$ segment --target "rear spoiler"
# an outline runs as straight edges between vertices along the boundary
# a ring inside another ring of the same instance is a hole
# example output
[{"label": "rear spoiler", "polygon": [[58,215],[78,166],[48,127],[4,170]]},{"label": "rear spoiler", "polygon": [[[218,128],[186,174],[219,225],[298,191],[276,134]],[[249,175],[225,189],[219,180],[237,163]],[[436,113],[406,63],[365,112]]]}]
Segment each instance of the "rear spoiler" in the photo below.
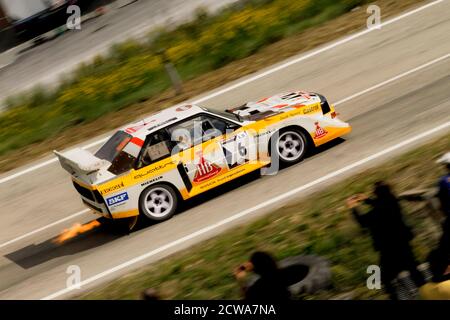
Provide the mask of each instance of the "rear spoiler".
[{"label": "rear spoiler", "polygon": [[103,168],[107,168],[112,164],[105,160],[99,158],[94,155],[88,151],[80,148],[77,148],[64,153],[61,153],[55,150],[54,153],[57,157],[63,169],[64,169],[72,175],[75,174],[89,175],[90,174],[98,171]]}]

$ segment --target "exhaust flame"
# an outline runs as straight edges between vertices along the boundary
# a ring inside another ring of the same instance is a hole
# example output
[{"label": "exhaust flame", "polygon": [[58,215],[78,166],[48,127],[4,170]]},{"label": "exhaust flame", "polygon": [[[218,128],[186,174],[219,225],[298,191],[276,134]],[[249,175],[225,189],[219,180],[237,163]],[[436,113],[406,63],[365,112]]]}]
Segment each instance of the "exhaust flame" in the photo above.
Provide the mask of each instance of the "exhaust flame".
[{"label": "exhaust flame", "polygon": [[77,236],[77,235],[85,233],[101,225],[99,221],[95,220],[83,225],[79,223],[74,224],[71,228],[67,229],[64,229],[62,233],[55,239],[53,241],[54,243],[61,244],[64,242]]}]

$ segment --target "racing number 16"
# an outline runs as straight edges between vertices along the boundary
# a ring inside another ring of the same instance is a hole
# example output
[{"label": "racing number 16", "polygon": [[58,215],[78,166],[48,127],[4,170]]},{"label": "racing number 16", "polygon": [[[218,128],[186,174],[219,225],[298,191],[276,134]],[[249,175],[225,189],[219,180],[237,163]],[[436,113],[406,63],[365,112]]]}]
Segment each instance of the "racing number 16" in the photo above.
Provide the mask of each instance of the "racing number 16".
[{"label": "racing number 16", "polygon": [[247,134],[241,133],[228,140],[222,142],[222,145],[226,160],[229,167],[231,169],[235,167],[248,161],[247,157],[248,153],[247,147],[245,145],[245,141],[247,137]]}]

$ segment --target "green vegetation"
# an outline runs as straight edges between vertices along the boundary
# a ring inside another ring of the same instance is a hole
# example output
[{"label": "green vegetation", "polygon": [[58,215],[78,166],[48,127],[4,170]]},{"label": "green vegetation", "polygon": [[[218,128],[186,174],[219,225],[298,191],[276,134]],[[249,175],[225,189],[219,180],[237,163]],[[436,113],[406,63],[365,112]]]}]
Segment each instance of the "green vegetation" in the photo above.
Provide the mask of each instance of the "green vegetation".
[{"label": "green vegetation", "polygon": [[[443,171],[441,167],[434,163],[441,154],[447,151],[450,144],[449,135],[389,161],[378,167],[367,170],[309,197],[295,204],[286,206],[251,223],[228,231],[223,234],[148,266],[79,297],[85,299],[137,299],[144,288],[155,287],[165,299],[239,299],[239,289],[232,275],[233,269],[247,259],[254,250],[265,250],[271,252],[279,259],[294,255],[305,254],[318,254],[326,257],[331,261],[333,278],[333,288],[313,296],[304,297],[308,299],[327,299],[342,293],[351,292],[356,299],[382,299],[386,297],[381,290],[368,290],[365,285],[367,277],[366,270],[367,266],[378,263],[378,254],[373,251],[369,235],[360,229],[354,221],[345,206],[345,199],[357,192],[371,192],[371,187],[375,181],[382,179],[391,183],[397,193],[412,189],[433,186]],[[413,242],[415,252],[419,259],[423,260],[436,243],[436,234],[432,232],[433,221],[429,218],[416,214],[417,204],[404,203],[406,221],[413,229],[416,236]]]},{"label": "green vegetation", "polygon": [[29,92],[7,99],[8,110],[0,114],[0,156],[33,143],[41,142],[77,125],[91,122],[108,113],[122,109],[136,102],[145,100],[162,92],[171,86],[164,69],[160,53],[164,51],[175,64],[184,80],[188,80],[237,60],[253,54],[269,44],[336,17],[367,1],[363,0],[244,0],[212,17],[204,11],[198,10],[196,19],[172,30],[156,30],[149,34],[149,40],[145,43],[130,41],[114,46],[106,57],[98,57],[88,64],[81,65],[75,73],[54,90],[49,91],[44,88],[36,88]]}]

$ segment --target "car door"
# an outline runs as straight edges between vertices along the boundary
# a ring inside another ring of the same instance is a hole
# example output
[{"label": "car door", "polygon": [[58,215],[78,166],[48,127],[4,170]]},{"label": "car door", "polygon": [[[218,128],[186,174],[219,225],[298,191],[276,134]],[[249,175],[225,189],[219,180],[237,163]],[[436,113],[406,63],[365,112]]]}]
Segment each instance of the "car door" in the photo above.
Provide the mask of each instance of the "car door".
[{"label": "car door", "polygon": [[182,176],[188,191],[191,196],[213,188],[221,183],[219,177],[243,163],[233,149],[236,142],[236,137],[228,141],[226,133],[234,133],[240,126],[225,119],[205,113],[183,121],[167,128],[168,131],[174,144],[174,150],[173,154],[179,153],[181,166],[179,166],[180,175]]}]

